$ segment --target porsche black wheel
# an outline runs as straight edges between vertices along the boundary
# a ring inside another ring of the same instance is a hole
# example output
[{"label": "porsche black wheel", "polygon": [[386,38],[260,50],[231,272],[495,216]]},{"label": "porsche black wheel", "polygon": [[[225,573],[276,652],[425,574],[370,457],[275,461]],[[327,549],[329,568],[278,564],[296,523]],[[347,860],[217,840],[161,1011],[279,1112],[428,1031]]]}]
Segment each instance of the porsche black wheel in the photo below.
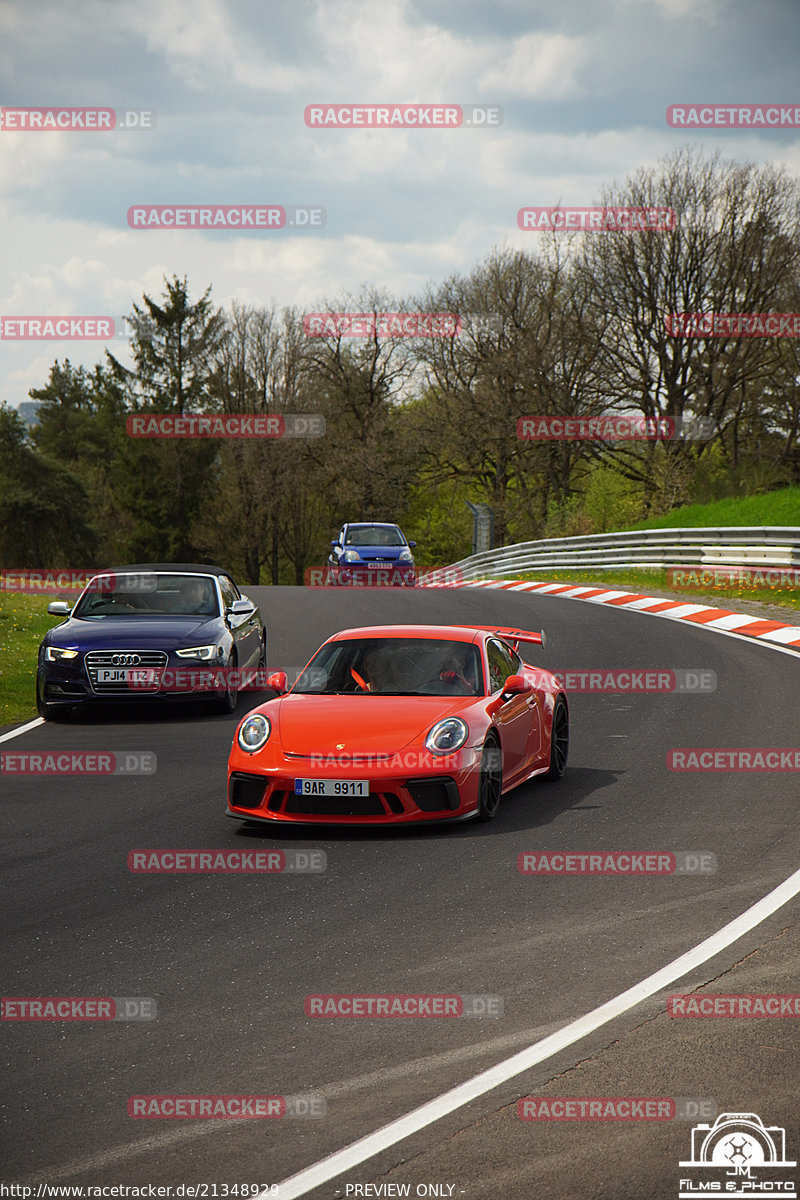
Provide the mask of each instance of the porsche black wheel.
[{"label": "porsche black wheel", "polygon": [[560,779],[564,774],[568,757],[569,741],[569,717],[566,703],[561,695],[556,701],[553,717],[550,752],[550,766],[544,778],[551,779]]},{"label": "porsche black wheel", "polygon": [[497,814],[500,804],[502,789],[502,759],[500,746],[494,738],[488,738],[484,746],[481,758],[479,788],[479,799],[477,817],[478,821],[487,822],[493,820]]}]

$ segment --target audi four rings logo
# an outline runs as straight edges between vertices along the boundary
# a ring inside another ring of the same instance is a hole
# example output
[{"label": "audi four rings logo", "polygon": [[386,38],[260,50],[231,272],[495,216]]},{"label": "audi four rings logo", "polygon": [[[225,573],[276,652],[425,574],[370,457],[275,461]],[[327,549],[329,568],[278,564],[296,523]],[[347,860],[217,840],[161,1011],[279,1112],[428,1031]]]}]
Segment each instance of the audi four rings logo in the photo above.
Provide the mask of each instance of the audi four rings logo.
[{"label": "audi four rings logo", "polygon": [[141,659],[139,654],[114,654],[111,659],[112,666],[134,666],[140,663]]}]

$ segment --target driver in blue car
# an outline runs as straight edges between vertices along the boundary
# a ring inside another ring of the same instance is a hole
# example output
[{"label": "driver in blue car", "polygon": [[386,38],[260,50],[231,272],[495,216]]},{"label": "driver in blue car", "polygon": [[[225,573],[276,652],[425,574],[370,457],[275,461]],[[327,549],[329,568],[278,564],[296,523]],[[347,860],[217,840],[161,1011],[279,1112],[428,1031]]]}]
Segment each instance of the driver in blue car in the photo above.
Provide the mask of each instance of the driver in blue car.
[{"label": "driver in blue car", "polygon": [[206,580],[194,577],[184,577],[179,584],[179,592],[183,611],[195,615],[213,615],[216,611],[216,605],[214,601],[211,586]]}]

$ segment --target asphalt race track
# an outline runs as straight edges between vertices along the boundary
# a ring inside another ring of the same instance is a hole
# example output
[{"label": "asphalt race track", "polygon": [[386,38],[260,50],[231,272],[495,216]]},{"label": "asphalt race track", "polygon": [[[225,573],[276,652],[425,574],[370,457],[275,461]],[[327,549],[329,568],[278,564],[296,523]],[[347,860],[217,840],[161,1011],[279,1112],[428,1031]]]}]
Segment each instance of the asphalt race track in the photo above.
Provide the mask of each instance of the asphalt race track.
[{"label": "asphalt race track", "polygon": [[[270,669],[299,670],[324,637],[342,627],[395,621],[500,623],[547,630],[547,649],[524,657],[552,668],[686,668],[716,672],[716,691],[696,694],[571,694],[571,761],[561,783],[535,781],[504,798],[497,821],[398,831],[244,829],[224,815],[227,753],[236,723],[257,700],[241,696],[236,717],[180,706],[47,723],[3,744],[3,750],[154,751],[156,773],[124,778],[2,778],[3,996],[153,997],[159,1013],[150,1021],[2,1023],[4,1175],[24,1183],[194,1184],[277,1184],[589,1012],[694,947],[794,873],[800,858],[797,773],[672,773],[665,765],[671,747],[793,747],[797,742],[798,657],[684,624],[551,597],[469,590],[408,592],[251,588],[268,624]],[[798,904],[792,901],[743,938],[664,991],[526,1072],[308,1193],[315,1197],[421,1194],[488,1200],[495,1197],[677,1197],[681,1160],[689,1157],[691,1122],[524,1122],[515,1113],[523,1096],[712,1098],[718,1111],[755,1112],[786,1129],[787,1147],[800,1145],[797,1019],[677,1020],[666,1015],[666,995],[706,985],[708,993],[797,993]],[[300,875],[132,875],[125,864],[129,850],[149,848],[324,848],[327,871]],[[516,869],[520,851],[695,850],[716,854],[716,874],[642,877],[526,877]],[[468,1019],[311,1019],[303,1011],[309,993],[487,994],[502,999],[503,1016]],[[133,1120],[126,1113],[130,1095],[322,1095],[328,1105],[325,1117],[270,1120]]]}]

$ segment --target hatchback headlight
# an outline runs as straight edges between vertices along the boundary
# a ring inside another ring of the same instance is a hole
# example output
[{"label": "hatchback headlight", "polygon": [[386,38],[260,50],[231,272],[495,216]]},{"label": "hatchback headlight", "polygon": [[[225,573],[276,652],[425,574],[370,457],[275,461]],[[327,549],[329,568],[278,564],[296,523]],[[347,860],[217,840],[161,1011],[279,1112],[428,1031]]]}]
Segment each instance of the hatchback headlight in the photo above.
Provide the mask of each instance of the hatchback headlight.
[{"label": "hatchback headlight", "polygon": [[464,744],[468,736],[468,725],[459,717],[450,717],[437,722],[429,732],[425,740],[425,747],[434,754],[449,754],[461,748]]},{"label": "hatchback headlight", "polygon": [[403,549],[400,553],[398,557],[398,561],[406,563],[410,563],[414,561],[410,549]]},{"label": "hatchback headlight", "polygon": [[68,660],[73,659],[78,656],[78,651],[73,649],[64,649],[53,646],[47,646],[45,653],[45,659],[49,662],[57,662],[63,660]]},{"label": "hatchback headlight", "polygon": [[260,714],[255,714],[244,720],[238,731],[237,740],[240,747],[248,753],[255,753],[265,745],[271,733],[271,725],[268,719]]},{"label": "hatchback headlight", "polygon": [[357,550],[347,549],[342,555],[340,561],[351,563],[361,561],[361,557]]}]

